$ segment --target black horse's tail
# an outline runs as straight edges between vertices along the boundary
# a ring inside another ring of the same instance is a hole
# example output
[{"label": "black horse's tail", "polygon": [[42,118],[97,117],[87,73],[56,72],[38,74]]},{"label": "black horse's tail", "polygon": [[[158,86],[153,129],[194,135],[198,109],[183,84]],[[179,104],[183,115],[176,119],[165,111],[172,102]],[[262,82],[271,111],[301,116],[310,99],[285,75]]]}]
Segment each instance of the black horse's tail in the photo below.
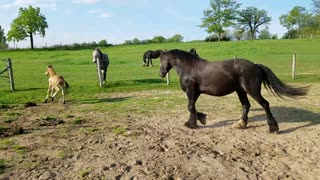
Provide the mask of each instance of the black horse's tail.
[{"label": "black horse's tail", "polygon": [[261,64],[255,64],[262,70],[263,74],[263,77],[262,81],[266,89],[271,91],[273,94],[278,96],[283,99],[282,95],[283,96],[292,97],[292,98],[298,96],[302,96],[306,95],[309,89],[307,85],[307,87],[293,87],[288,85],[284,83],[273,73],[271,69]]}]

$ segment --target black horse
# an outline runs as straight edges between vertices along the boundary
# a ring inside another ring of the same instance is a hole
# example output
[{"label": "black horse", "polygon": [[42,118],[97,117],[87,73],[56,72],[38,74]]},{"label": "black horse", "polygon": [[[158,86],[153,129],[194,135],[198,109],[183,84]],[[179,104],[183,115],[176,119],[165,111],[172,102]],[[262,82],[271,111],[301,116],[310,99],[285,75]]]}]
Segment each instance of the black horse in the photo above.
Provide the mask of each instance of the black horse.
[{"label": "black horse", "polygon": [[223,61],[208,61],[200,58],[188,52],[177,50],[169,50],[171,51],[161,53],[160,60],[161,64],[160,69],[160,75],[163,79],[171,68],[175,68],[180,77],[180,82],[182,90],[185,91],[189,101],[188,105],[188,109],[190,113],[190,119],[184,124],[190,128],[197,128],[197,124],[196,120],[199,120],[202,124],[206,124],[206,114],[196,111],[195,104],[198,98],[202,93],[214,96],[224,96],[233,92],[236,91],[243,108],[243,112],[239,121],[234,124],[234,127],[243,129],[247,127],[248,115],[250,104],[247,95],[248,94],[262,106],[266,113],[270,132],[274,132],[280,130],[277,122],[270,111],[269,104],[261,95],[261,84],[263,83],[266,88],[281,98],[283,95],[289,97],[302,96],[306,94],[308,90],[307,87],[302,87],[298,88],[287,85],[282,82],[277,77],[269,68],[261,64],[256,64],[244,59],[235,59]]},{"label": "black horse", "polygon": [[160,53],[164,52],[161,50],[151,51],[153,50],[149,50],[145,52],[143,56],[143,66],[149,66],[149,62],[150,62],[150,66],[153,66],[152,59],[155,59],[160,57]]},{"label": "black horse", "polygon": [[102,75],[102,79],[104,83],[106,81],[106,77],[107,69],[109,65],[109,59],[107,54],[103,53],[102,52],[99,48],[95,48],[93,51],[92,56],[93,54],[93,62],[96,63],[97,63],[98,60],[100,64],[100,68]]}]

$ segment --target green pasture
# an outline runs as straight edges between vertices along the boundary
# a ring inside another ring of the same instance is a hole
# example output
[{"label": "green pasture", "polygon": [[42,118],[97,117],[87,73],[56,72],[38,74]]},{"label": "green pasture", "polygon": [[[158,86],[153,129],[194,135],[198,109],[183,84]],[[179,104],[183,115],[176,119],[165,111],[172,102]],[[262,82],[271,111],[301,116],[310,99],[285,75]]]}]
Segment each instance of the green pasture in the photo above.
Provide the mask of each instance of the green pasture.
[{"label": "green pasture", "polygon": [[[248,59],[256,63],[264,64],[271,68],[284,82],[291,83],[307,84],[320,82],[320,40],[259,40],[255,41],[241,41],[212,43],[198,42],[174,43],[122,46],[113,46],[101,49],[109,55],[110,63],[107,75],[107,83],[103,88],[98,87],[98,81],[95,64],[92,63],[92,49],[74,50],[16,50],[0,51],[0,59],[11,58],[13,66],[16,91],[11,92],[9,87],[8,78],[4,77],[8,74],[6,73],[0,75],[0,105],[10,105],[23,104],[27,102],[41,103],[45,98],[48,84],[47,78],[44,74],[47,65],[52,65],[58,74],[63,75],[70,85],[66,99],[76,103],[86,99],[95,98],[100,93],[124,92],[155,89],[179,89],[179,82],[175,71],[171,71],[171,85],[167,87],[165,79],[161,79],[158,74],[159,70],[159,59],[153,60],[154,67],[142,67],[142,56],[145,51],[149,49],[153,50],[160,49],[177,49],[188,50],[191,48],[196,48],[199,55],[203,58],[211,60],[220,60],[233,58],[235,55],[240,58]],[[291,65],[293,53],[297,53],[297,59],[296,80],[291,79]],[[0,71],[5,68],[5,63],[0,61]]]}]

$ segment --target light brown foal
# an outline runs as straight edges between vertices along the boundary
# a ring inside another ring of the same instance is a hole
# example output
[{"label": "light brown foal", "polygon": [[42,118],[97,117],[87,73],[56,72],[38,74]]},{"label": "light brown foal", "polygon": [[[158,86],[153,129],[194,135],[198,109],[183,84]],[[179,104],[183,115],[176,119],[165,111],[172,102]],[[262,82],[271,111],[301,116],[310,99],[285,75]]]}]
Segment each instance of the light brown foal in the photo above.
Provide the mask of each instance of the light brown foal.
[{"label": "light brown foal", "polygon": [[[50,92],[51,102],[53,102],[54,98],[59,90],[61,90],[63,99],[63,103],[65,104],[65,88],[69,87],[69,85],[64,79],[62,76],[56,74],[56,73],[51,65],[49,65],[46,70],[45,75],[49,76],[48,82],[49,80],[49,85],[45,102],[46,103],[49,97],[49,94]],[[56,90],[55,91],[55,92],[52,91]]]}]

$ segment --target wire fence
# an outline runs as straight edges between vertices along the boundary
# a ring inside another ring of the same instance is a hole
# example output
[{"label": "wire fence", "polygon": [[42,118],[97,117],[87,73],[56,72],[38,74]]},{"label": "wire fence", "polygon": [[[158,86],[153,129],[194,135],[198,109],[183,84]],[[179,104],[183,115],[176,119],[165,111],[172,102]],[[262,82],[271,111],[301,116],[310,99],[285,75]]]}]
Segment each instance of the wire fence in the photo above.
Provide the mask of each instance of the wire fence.
[{"label": "wire fence", "polygon": [[[6,59],[3,59],[2,62],[5,62],[5,65],[2,69],[0,66],[0,77],[3,78],[8,79],[8,83],[9,81],[11,91],[14,91],[15,89],[13,76],[13,72],[12,63],[10,58]],[[8,75],[4,75],[7,71]]]},{"label": "wire fence", "polygon": [[[114,60],[110,56],[110,64],[107,73],[107,83],[111,86],[120,86],[123,84],[137,85],[142,84],[163,83],[164,84],[169,83],[167,80],[159,77],[159,59],[153,60],[154,67],[142,67],[142,60],[130,60],[126,61]],[[47,63],[38,61],[38,59],[36,62],[13,59],[12,63],[14,67],[13,72],[15,76],[15,81],[14,83],[17,89],[22,87],[24,88],[47,88],[47,78],[44,74]],[[60,73],[63,77],[72,84],[92,84],[99,86],[96,64],[92,63],[92,59],[88,59],[81,62],[74,60],[62,62],[55,64],[55,60],[51,63],[59,75]],[[219,59],[232,59],[235,57],[248,59],[254,62],[266,65],[278,76],[290,79],[293,75],[292,69],[293,65],[294,53],[283,55],[284,54],[276,55],[272,54],[265,56],[256,56],[230,55],[223,57],[220,56]],[[294,78],[303,81],[303,78],[313,78],[313,82],[320,82],[320,53],[318,54],[296,54],[295,57]],[[9,90],[8,77],[9,75],[7,71],[0,75],[0,90]],[[170,70],[170,84],[179,84],[179,78],[174,70]],[[7,67],[6,61],[0,61],[0,71]]]}]

